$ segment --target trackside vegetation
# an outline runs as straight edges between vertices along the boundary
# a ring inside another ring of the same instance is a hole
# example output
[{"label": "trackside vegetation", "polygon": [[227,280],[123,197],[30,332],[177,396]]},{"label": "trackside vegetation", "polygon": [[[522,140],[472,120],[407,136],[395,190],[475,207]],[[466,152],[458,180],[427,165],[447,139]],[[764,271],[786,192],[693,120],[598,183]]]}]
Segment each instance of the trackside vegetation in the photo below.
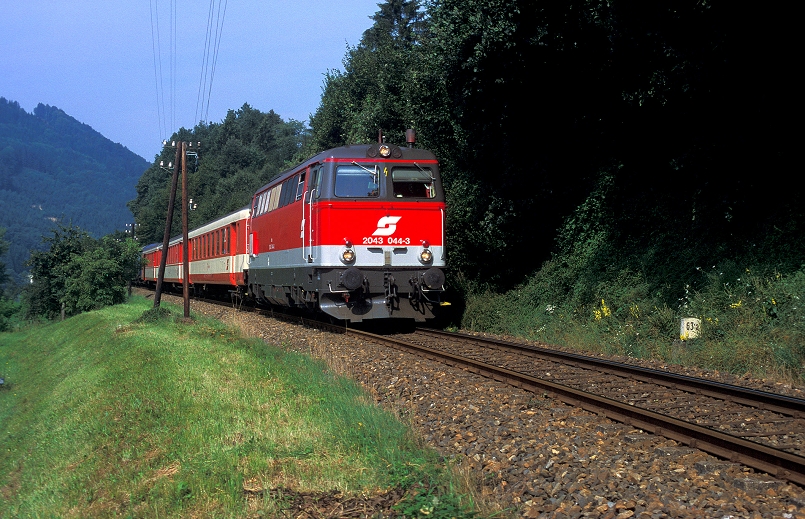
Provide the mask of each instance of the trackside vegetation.
[{"label": "trackside vegetation", "polygon": [[188,324],[177,318],[182,313],[164,302],[158,313],[150,309],[151,301],[135,296],[129,302],[0,336],[0,366],[5,379],[0,395],[0,517],[214,517],[283,516],[282,492],[328,492],[335,489],[347,495],[403,489],[406,496],[397,507],[408,517],[472,517],[472,502],[451,490],[451,477],[436,453],[420,445],[403,423],[377,407],[356,384],[327,370],[320,362],[241,336],[217,321],[198,318]]},{"label": "trackside vegetation", "polygon": [[[641,273],[625,269],[614,275],[591,276],[591,269],[575,272],[565,259],[560,257],[546,263],[541,270],[526,283],[505,293],[496,293],[469,286],[462,327],[473,330],[512,335],[587,351],[654,360],[802,384],[805,379],[805,268],[785,273],[762,267],[743,267],[730,260],[693,269],[697,283],[684,285],[681,298],[670,305]],[[682,336],[680,325],[683,318],[700,319],[699,337],[692,339]]]}]

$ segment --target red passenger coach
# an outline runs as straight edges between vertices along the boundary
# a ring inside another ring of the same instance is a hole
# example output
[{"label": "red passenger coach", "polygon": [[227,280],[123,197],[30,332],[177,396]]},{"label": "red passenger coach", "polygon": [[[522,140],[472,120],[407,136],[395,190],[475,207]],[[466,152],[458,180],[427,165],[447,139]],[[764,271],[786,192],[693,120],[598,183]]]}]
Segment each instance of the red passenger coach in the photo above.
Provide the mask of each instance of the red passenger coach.
[{"label": "red passenger coach", "polygon": [[[196,292],[234,289],[245,286],[245,274],[248,268],[247,241],[247,222],[249,215],[249,208],[244,208],[189,232],[189,282]],[[176,237],[169,242],[168,253],[164,277],[164,283],[182,284],[184,280],[182,250],[182,237]],[[145,282],[156,282],[162,251],[162,244],[155,244],[143,248],[143,256],[146,261],[141,277]]]},{"label": "red passenger coach", "polygon": [[[356,322],[366,319],[402,318],[423,321],[434,316],[433,308],[441,304],[445,278],[445,202],[436,157],[427,150],[377,143],[330,149],[279,175],[255,194],[249,207],[190,232],[190,281],[196,290],[227,287],[264,304],[303,308],[326,313],[338,319]],[[182,283],[181,238],[170,241],[165,282]],[[143,280],[155,281],[162,245],[152,245],[142,251],[149,264],[143,270]]]}]

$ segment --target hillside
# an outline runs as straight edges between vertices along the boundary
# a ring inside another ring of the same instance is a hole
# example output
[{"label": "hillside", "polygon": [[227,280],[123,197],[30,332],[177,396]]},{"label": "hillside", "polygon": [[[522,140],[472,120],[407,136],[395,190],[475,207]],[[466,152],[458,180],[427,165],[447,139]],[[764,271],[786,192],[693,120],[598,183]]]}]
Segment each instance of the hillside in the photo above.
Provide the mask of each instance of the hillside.
[{"label": "hillside", "polygon": [[136,196],[135,184],[149,163],[120,144],[112,142],[96,131],[55,107],[40,104],[30,114],[17,103],[0,97],[0,226],[7,229],[5,237],[10,245],[6,263],[10,274],[18,279],[26,269],[24,265],[30,250],[41,248],[41,239],[57,222],[77,225],[97,237],[125,228],[134,218],[125,204]]}]

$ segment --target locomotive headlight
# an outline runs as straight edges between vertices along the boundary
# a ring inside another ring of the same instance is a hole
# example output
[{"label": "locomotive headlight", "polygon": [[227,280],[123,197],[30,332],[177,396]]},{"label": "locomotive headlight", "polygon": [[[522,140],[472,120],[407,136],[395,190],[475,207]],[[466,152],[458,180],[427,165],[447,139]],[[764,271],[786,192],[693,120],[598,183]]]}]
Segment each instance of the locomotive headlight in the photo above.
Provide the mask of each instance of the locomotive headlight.
[{"label": "locomotive headlight", "polygon": [[379,154],[383,157],[387,157],[391,154],[391,150],[389,146],[384,144],[381,144],[379,148]]},{"label": "locomotive headlight", "polygon": [[433,254],[432,253],[429,249],[423,249],[420,253],[419,257],[421,262],[424,264],[428,264],[432,262],[433,258]]},{"label": "locomotive headlight", "polygon": [[349,264],[354,262],[355,260],[355,252],[352,248],[348,248],[342,251],[341,258],[342,262]]}]

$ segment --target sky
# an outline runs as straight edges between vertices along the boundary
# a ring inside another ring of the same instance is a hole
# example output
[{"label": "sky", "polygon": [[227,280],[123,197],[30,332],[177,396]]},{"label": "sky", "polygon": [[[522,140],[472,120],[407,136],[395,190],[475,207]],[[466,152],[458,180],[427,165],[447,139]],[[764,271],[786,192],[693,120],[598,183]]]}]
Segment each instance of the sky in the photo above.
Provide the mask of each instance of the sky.
[{"label": "sky", "polygon": [[[343,68],[342,61],[349,45],[357,45],[363,32],[370,27],[379,0],[217,0],[190,2],[186,0],[146,0],[99,2],[95,0],[3,0],[0,4],[0,97],[17,102],[29,113],[40,103],[54,106],[148,160],[154,160],[166,138],[179,127],[192,128],[199,120],[220,123],[230,109],[237,110],[246,103],[262,112],[273,110],[282,118],[306,122],[319,105],[326,71]],[[215,73],[210,87],[211,56],[203,76],[208,23],[212,11],[213,42],[217,25],[221,27]],[[175,44],[171,45],[171,11],[174,10]],[[206,84],[202,107],[199,91]]]}]

